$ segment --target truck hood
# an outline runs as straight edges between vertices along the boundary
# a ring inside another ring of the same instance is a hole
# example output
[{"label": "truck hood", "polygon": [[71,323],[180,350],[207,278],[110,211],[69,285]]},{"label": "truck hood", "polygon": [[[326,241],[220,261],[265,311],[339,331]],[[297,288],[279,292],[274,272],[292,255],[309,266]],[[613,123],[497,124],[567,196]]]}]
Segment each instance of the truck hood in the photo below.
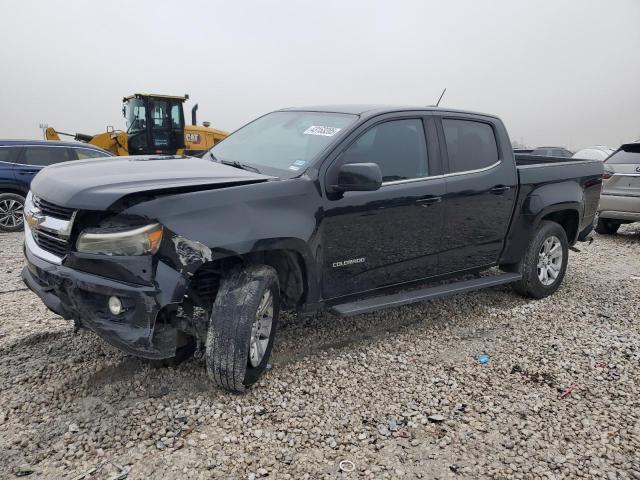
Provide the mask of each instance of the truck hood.
[{"label": "truck hood", "polygon": [[104,210],[122,197],[133,194],[154,192],[169,193],[186,189],[192,191],[227,187],[267,181],[275,178],[203,159],[190,157],[170,156],[130,156],[65,162],[47,167],[37,174],[31,185],[31,190],[35,195],[55,204],[71,208],[91,210]]}]

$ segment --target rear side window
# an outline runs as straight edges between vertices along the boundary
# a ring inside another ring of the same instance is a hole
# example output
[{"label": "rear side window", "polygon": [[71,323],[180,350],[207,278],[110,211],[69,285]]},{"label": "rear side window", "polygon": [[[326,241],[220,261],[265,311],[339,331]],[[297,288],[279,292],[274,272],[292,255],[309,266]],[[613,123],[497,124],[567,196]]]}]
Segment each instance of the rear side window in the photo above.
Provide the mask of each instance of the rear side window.
[{"label": "rear side window", "polygon": [[83,148],[76,148],[78,149],[74,149],[78,158],[78,159],[82,160],[83,159],[98,158],[107,156],[105,153],[94,150]]},{"label": "rear side window", "polygon": [[611,156],[604,162],[607,164],[640,164],[640,146],[638,146],[638,149],[633,149],[636,151],[628,151],[620,150],[615,153]]},{"label": "rear side window", "polygon": [[383,181],[386,182],[425,177],[428,175],[427,164],[426,143],[422,121],[418,119],[408,119],[404,120],[392,120],[372,127],[363,134],[343,153],[342,162],[349,163],[372,162],[378,164],[382,173]]},{"label": "rear side window", "polygon": [[495,164],[499,159],[497,144],[493,128],[488,124],[475,121],[451,119],[442,119],[451,172],[461,172],[479,169]]},{"label": "rear side window", "polygon": [[41,166],[46,166],[71,160],[69,153],[69,149],[61,147],[25,147],[24,154],[21,163],[28,165]]},{"label": "rear side window", "polygon": [[0,162],[13,162],[14,155],[15,151],[13,148],[0,148]]}]

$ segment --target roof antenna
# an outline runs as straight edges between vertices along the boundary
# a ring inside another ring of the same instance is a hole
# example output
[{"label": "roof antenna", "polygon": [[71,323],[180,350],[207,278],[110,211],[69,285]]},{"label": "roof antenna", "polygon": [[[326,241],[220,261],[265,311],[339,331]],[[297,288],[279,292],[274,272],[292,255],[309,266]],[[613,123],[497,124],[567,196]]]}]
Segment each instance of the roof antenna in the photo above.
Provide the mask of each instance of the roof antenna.
[{"label": "roof antenna", "polygon": [[437,102],[435,106],[438,107],[440,102],[442,99],[447,89],[445,87]]}]

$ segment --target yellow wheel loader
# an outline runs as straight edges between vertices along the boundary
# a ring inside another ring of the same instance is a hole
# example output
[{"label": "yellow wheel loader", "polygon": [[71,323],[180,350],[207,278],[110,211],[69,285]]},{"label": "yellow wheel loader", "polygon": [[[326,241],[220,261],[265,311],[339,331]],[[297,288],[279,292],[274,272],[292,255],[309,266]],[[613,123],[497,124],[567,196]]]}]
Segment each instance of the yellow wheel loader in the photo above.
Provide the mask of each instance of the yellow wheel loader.
[{"label": "yellow wheel loader", "polygon": [[73,134],[57,131],[50,127],[45,130],[46,140],[60,140],[60,135],[70,136],[79,141],[92,144],[118,155],[142,155],[159,154],[200,156],[228,135],[228,132],[210,128],[210,124],[206,122],[199,126],[196,119],[197,103],[192,110],[192,125],[185,125],[183,105],[189,96],[177,96],[138,93],[123,98],[123,114],[126,119],[127,131],[121,131],[108,126],[106,132],[95,135]]}]

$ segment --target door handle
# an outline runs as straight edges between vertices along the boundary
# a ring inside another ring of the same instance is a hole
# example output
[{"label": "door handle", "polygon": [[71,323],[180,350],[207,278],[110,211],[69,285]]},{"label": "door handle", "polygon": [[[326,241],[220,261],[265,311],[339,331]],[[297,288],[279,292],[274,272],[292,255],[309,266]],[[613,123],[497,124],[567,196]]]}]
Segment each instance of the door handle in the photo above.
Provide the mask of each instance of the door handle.
[{"label": "door handle", "polygon": [[421,205],[419,206],[427,207],[436,203],[440,202],[443,198],[439,196],[430,196],[428,197],[422,198],[417,200],[415,203]]},{"label": "door handle", "polygon": [[510,186],[498,185],[499,186],[495,186],[489,190],[492,194],[499,195],[503,194],[509,191],[511,188]]}]

